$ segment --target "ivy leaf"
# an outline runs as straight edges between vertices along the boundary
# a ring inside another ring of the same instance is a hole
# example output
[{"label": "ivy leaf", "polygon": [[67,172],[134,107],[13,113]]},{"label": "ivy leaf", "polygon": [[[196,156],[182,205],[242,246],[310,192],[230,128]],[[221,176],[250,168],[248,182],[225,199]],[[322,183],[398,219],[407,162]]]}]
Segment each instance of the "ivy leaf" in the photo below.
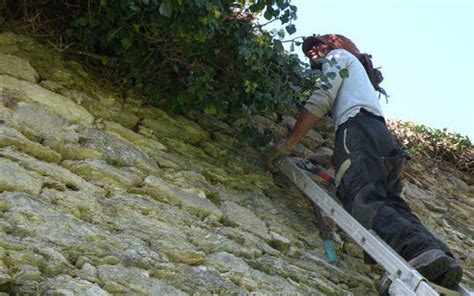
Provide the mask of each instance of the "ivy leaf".
[{"label": "ivy leaf", "polygon": [[333,79],[336,78],[337,74],[334,72],[330,72],[326,73],[326,75],[329,79]]},{"label": "ivy leaf", "polygon": [[259,12],[263,10],[265,6],[265,1],[259,1],[256,3],[251,5],[249,8],[251,12]]},{"label": "ivy leaf", "polygon": [[124,38],[122,38],[121,41],[122,46],[124,49],[128,49],[132,46],[132,42],[130,38],[126,37]]},{"label": "ivy leaf", "polygon": [[141,24],[133,24],[132,27],[135,32],[139,32],[140,30]]},{"label": "ivy leaf", "polygon": [[110,62],[110,60],[108,56],[99,56],[99,58],[103,65],[108,65]]},{"label": "ivy leaf", "polygon": [[253,13],[259,12],[259,8],[257,4],[254,4],[249,6],[249,10]]},{"label": "ivy leaf", "polygon": [[217,114],[217,109],[214,105],[210,105],[206,107],[205,107],[204,111],[206,114],[215,115]]},{"label": "ivy leaf", "polygon": [[295,25],[292,24],[285,27],[285,28],[289,35],[290,33],[290,35],[296,32],[296,28]]},{"label": "ivy leaf", "polygon": [[200,42],[202,42],[206,41],[207,36],[201,31],[200,31],[195,34],[194,35],[194,39]]},{"label": "ivy leaf", "polygon": [[137,4],[133,1],[128,1],[128,7],[131,11],[136,12],[138,12],[140,9],[139,5],[138,7]]},{"label": "ivy leaf", "polygon": [[321,89],[326,90],[330,89],[330,86],[326,84],[322,84],[320,85]]},{"label": "ivy leaf", "polygon": [[347,78],[349,76],[349,72],[347,68],[344,68],[340,70],[339,73],[340,77],[343,78]]},{"label": "ivy leaf", "polygon": [[282,25],[288,22],[289,20],[289,16],[285,14],[286,15],[281,16],[280,19]]},{"label": "ivy leaf", "polygon": [[267,8],[267,9],[264,14],[265,19],[270,20],[273,18],[273,11],[271,11],[271,10]]},{"label": "ivy leaf", "polygon": [[160,14],[165,16],[167,17],[171,17],[172,15],[172,8],[170,4],[165,2],[164,2],[160,4],[159,10]]},{"label": "ivy leaf", "polygon": [[88,19],[85,17],[82,17],[78,18],[75,22],[80,26],[86,26],[88,23]]},{"label": "ivy leaf", "polygon": [[274,40],[274,48],[279,51],[282,51],[284,49],[282,44],[281,41],[277,40]]},{"label": "ivy leaf", "polygon": [[285,31],[282,29],[278,31],[278,35],[280,38],[284,38],[285,36]]}]

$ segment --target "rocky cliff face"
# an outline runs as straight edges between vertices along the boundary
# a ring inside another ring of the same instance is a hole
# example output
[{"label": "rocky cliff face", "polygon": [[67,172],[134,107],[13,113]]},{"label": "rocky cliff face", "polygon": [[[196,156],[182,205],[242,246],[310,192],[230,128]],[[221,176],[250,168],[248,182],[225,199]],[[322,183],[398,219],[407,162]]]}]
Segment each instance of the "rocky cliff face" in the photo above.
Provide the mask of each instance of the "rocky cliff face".
[{"label": "rocky cliff face", "polygon": [[[128,295],[243,294],[253,293],[264,294],[364,295],[375,294],[381,271],[378,267],[363,264],[362,251],[333,225],[338,261],[334,264],[327,264],[310,205],[302,194],[281,175],[271,175],[260,160],[258,152],[239,139],[236,127],[202,115],[190,114],[190,118],[169,115],[134,98],[122,97],[97,85],[92,77],[75,62],[65,61],[53,51],[24,36],[5,33],[0,35],[0,287],[3,294],[90,295],[124,294]],[[463,173],[429,163],[414,162],[407,168],[405,197],[424,223],[449,244],[465,270],[464,282],[472,287],[474,283],[473,246],[474,188],[466,183]],[[313,130],[296,152],[327,162],[330,154],[330,141]],[[284,134],[295,120],[289,117],[277,124],[268,119],[256,117],[247,122],[258,129]]]}]

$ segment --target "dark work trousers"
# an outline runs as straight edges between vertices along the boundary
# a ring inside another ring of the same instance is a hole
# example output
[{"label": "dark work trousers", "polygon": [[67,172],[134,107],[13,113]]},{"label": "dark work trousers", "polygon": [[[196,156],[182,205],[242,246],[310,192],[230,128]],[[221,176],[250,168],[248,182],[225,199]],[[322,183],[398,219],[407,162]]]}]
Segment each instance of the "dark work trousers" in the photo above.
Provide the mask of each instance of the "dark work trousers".
[{"label": "dark work trousers", "polygon": [[430,231],[425,228],[417,217],[412,213],[407,204],[400,196],[403,187],[399,177],[403,162],[409,158],[405,152],[397,147],[393,137],[388,130],[382,117],[375,116],[362,108],[360,113],[337,128],[335,150],[333,158],[333,162],[336,172],[337,195],[348,212],[365,227],[373,230],[400,255],[408,261],[423,252],[432,249],[440,249],[452,256],[447,246],[434,236]]}]

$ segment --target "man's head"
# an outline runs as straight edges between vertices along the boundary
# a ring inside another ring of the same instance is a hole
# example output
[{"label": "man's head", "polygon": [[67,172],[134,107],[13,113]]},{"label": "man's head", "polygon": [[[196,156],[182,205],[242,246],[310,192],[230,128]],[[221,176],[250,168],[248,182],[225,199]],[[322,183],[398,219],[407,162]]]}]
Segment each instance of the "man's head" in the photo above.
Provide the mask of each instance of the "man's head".
[{"label": "man's head", "polygon": [[361,54],[353,42],[349,39],[342,35],[336,34],[327,34],[325,35],[315,35],[307,37],[304,39],[302,47],[303,52],[310,60],[311,67],[314,69],[321,69],[322,65],[322,58],[325,58],[328,52],[334,49],[342,48],[350,52],[358,58]]},{"label": "man's head", "polygon": [[334,49],[328,45],[328,44],[317,37],[308,37],[304,39],[303,46],[303,51],[306,56],[311,60],[313,60],[319,58],[324,58],[330,50]]},{"label": "man's head", "polygon": [[304,53],[310,60],[310,64],[312,69],[317,69],[321,70],[322,64],[322,59],[326,57],[327,53],[333,49],[326,43],[317,37],[312,36],[304,39],[302,47]]},{"label": "man's head", "polygon": [[[315,35],[304,38],[302,49],[304,54],[311,59],[317,55],[323,54],[327,49],[326,55],[328,51],[335,49],[344,49],[350,52],[357,57],[360,55],[360,52],[353,42],[345,36],[338,34],[328,34],[324,35]],[[325,56],[318,56],[323,58]]]},{"label": "man's head", "polygon": [[385,90],[379,86],[383,79],[382,73],[378,69],[374,69],[371,61],[372,55],[361,53],[354,43],[351,40],[344,36],[339,34],[327,34],[325,35],[315,35],[304,38],[302,46],[303,53],[310,59],[310,64],[313,69],[321,69],[322,66],[321,59],[326,57],[329,51],[336,49],[342,49],[346,50],[356,57],[363,65],[375,89],[383,94],[387,96]]}]

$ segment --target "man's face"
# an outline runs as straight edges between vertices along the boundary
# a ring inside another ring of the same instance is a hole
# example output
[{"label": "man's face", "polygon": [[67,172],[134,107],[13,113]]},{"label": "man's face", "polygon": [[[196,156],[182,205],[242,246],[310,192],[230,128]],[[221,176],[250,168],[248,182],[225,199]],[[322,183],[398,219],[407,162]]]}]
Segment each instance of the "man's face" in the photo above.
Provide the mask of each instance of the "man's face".
[{"label": "man's face", "polygon": [[330,50],[329,46],[323,43],[320,43],[315,45],[305,54],[309,57],[311,66],[314,69],[321,69],[322,63],[322,59],[325,58],[327,54]]},{"label": "man's face", "polygon": [[327,54],[329,51],[329,46],[323,43],[320,43],[315,45],[305,54],[312,60],[318,58],[324,58]]}]

